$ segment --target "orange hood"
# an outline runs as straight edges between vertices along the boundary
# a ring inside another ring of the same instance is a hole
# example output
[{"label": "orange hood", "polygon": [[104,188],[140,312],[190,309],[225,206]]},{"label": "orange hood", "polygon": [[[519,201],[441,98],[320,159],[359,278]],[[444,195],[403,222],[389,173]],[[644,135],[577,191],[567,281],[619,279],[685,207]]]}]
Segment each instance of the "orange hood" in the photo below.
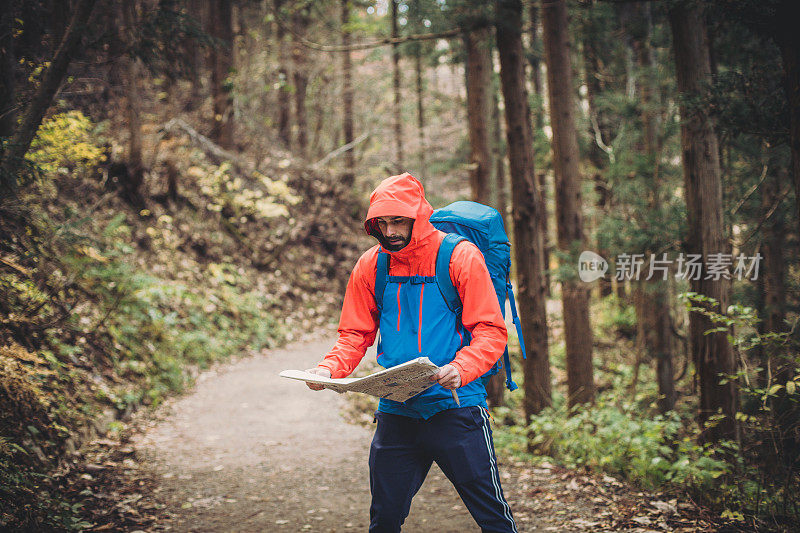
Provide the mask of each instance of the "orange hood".
[{"label": "orange hood", "polygon": [[401,216],[415,219],[409,244],[399,252],[404,252],[408,249],[414,249],[424,240],[435,234],[436,230],[429,220],[433,212],[433,208],[425,198],[423,185],[410,174],[406,172],[400,175],[392,176],[382,181],[370,196],[370,206],[364,224],[366,232],[380,241],[380,233],[375,218],[383,216]]}]

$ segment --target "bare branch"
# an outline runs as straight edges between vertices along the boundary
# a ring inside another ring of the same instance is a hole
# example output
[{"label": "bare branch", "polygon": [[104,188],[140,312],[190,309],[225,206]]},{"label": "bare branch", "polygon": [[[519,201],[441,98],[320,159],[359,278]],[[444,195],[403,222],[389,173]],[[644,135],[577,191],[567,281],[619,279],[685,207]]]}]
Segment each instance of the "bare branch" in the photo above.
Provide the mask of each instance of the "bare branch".
[{"label": "bare branch", "polygon": [[420,41],[452,38],[461,34],[466,29],[460,28],[456,28],[437,33],[415,34],[393,38],[389,37],[375,41],[363,43],[357,43],[349,45],[323,45],[309,40],[295,31],[291,24],[285,22],[274,6],[271,7],[277,24],[284,30],[290,33],[304,46],[311,49],[324,52],[337,52],[363,50],[385,46],[393,45],[411,41]]},{"label": "bare branch", "polygon": [[763,225],[774,213],[780,204],[783,200],[788,194],[793,187],[790,185],[783,190],[779,196],[776,201],[768,211],[761,219],[757,225],[749,235],[741,242],[740,247],[747,243],[760,229]]},{"label": "bare branch", "polygon": [[608,155],[609,160],[612,165],[615,161],[614,151],[612,146],[607,146],[602,138],[602,134],[600,130],[598,122],[595,114],[591,112],[590,117],[592,126],[594,133],[596,145]]},{"label": "bare branch", "polygon": [[766,177],[768,169],[768,165],[764,164],[761,175],[757,183],[752,186],[738,203],[732,211],[731,216],[736,214],[748,198],[754,193],[764,180]]},{"label": "bare branch", "polygon": [[359,144],[364,141],[369,137],[369,133],[365,133],[360,136],[351,142],[344,145],[336,149],[328,154],[320,160],[313,164],[313,167],[317,168],[322,166],[328,163],[332,159],[354,148]]}]

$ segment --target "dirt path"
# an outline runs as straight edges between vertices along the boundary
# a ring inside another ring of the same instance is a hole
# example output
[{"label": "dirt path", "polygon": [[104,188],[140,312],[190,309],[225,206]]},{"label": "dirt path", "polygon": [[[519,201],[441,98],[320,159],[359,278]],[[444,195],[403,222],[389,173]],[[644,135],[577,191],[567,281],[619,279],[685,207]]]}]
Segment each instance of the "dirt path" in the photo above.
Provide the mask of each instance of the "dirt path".
[{"label": "dirt path", "polygon": [[[334,341],[302,344],[254,357],[203,375],[194,393],[175,402],[167,419],[136,438],[137,455],[154,466],[161,483],[161,498],[172,516],[158,522],[153,529],[178,531],[366,531],[369,520],[369,486],[367,460],[371,431],[345,422],[339,414],[344,399],[331,391],[311,392],[301,383],[277,377],[279,370],[313,366]],[[452,487],[435,466],[413,503],[405,531],[471,531],[477,528]]]},{"label": "dirt path", "polygon": [[[145,498],[135,494],[124,500],[129,518],[137,519],[149,513],[147,531],[212,532],[367,531],[369,519],[368,451],[373,429],[347,423],[341,415],[346,399],[330,391],[311,392],[301,383],[277,377],[280,369],[312,367],[333,342],[333,338],[313,343],[300,343],[239,361],[202,374],[193,392],[170,403],[131,440],[139,467],[157,481]],[[501,456],[498,463],[505,492],[520,531],[565,532],[590,531],[712,531],[710,524],[698,521],[699,510],[686,502],[660,501],[657,497],[637,491],[607,476],[590,476],[551,465],[509,461]],[[446,533],[478,530],[452,486],[435,464],[412,506],[404,531]],[[153,500],[165,507],[156,512]],[[128,468],[135,469],[134,462],[126,462]]]}]

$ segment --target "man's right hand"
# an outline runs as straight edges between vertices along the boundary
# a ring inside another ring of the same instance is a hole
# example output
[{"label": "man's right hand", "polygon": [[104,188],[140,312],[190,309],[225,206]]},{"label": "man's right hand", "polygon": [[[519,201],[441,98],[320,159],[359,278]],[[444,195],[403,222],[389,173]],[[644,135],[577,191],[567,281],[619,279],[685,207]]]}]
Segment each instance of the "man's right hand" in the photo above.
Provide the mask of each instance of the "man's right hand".
[{"label": "man's right hand", "polygon": [[[328,369],[320,367],[314,367],[316,368],[307,369],[306,372],[324,377],[329,378],[331,377],[331,373]],[[319,391],[324,389],[323,385],[312,383],[306,382],[306,384],[310,389]]]}]

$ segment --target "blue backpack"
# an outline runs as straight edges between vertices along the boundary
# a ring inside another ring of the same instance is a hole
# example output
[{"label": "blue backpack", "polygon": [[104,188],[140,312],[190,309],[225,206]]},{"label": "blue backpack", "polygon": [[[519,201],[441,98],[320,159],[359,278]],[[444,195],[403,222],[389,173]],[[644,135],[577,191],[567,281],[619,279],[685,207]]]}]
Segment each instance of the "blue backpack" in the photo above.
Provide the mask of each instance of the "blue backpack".
[{"label": "blue backpack", "polygon": [[[479,203],[468,201],[459,201],[434,211],[430,219],[434,227],[449,234],[443,240],[438,251],[436,262],[436,282],[449,308],[460,317],[462,308],[460,298],[449,275],[449,264],[455,246],[463,240],[468,240],[477,246],[483,255],[500,305],[501,312],[505,317],[505,302],[508,297],[522,353],[524,359],[526,355],[520,320],[517,313],[513,290],[510,280],[510,242],[505,231],[502,218],[497,210]],[[382,299],[388,276],[389,260],[388,254],[381,253],[378,257],[375,286],[375,293],[378,307],[382,308]],[[482,378],[485,382],[505,365],[507,388],[512,391],[518,388],[512,379],[507,345],[503,356]]]}]

